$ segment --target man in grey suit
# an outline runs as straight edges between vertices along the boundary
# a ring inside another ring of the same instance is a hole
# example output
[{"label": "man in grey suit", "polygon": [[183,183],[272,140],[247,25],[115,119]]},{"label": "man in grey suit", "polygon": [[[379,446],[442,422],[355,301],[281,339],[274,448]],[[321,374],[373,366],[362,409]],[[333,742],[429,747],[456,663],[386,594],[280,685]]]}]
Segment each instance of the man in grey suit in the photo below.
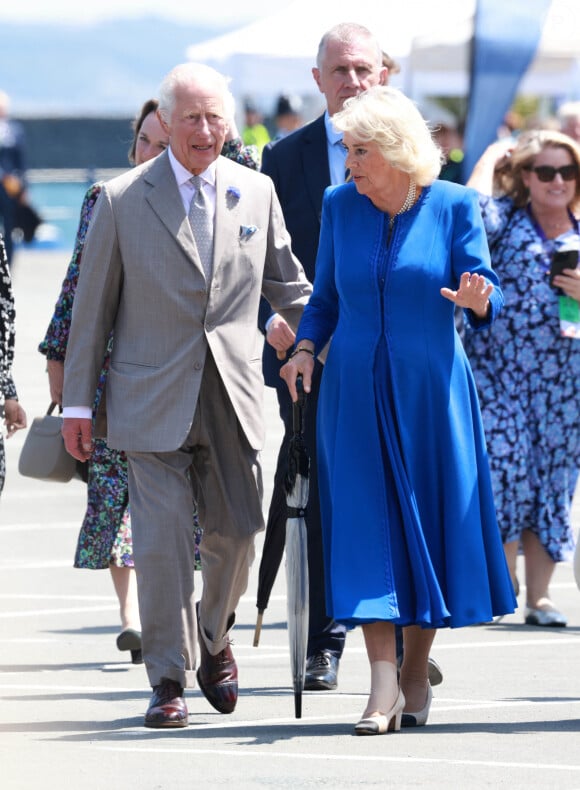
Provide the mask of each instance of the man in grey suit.
[{"label": "man in grey suit", "polygon": [[[105,184],[94,212],[83,255],[65,367],[63,432],[67,448],[79,460],[90,456],[92,433],[90,410],[107,339],[112,330],[114,341],[106,392],[107,441],[110,447],[126,450],[144,659],[153,693],[144,721],[148,727],[182,727],[189,723],[183,688],[193,685],[195,666],[200,689],[219,712],[232,713],[237,700],[237,666],[228,641],[239,599],[246,588],[256,532],[263,528],[260,452],[263,441],[261,339],[256,326],[261,293],[295,328],[312,289],[292,250],[273,185],[269,178],[219,156],[234,105],[225,77],[200,64],[182,64],[166,75],[159,93],[159,116],[169,136],[169,149],[154,160]],[[195,498],[204,530],[201,547],[203,590],[196,614],[193,584],[194,547],[191,515]]]}]

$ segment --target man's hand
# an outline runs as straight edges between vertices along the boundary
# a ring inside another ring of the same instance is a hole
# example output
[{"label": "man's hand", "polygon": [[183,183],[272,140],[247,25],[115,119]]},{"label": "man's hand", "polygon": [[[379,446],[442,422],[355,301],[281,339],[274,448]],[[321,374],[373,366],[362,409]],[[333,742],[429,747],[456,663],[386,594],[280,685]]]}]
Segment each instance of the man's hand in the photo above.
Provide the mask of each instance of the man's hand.
[{"label": "man's hand", "polygon": [[63,422],[62,433],[64,439],[66,450],[76,459],[83,462],[89,459],[92,453],[92,420],[72,417],[70,418],[65,418]]},{"label": "man's hand", "polygon": [[282,316],[275,314],[269,324],[266,337],[267,342],[276,350],[278,359],[285,360],[287,350],[293,346],[295,341],[295,334]]}]

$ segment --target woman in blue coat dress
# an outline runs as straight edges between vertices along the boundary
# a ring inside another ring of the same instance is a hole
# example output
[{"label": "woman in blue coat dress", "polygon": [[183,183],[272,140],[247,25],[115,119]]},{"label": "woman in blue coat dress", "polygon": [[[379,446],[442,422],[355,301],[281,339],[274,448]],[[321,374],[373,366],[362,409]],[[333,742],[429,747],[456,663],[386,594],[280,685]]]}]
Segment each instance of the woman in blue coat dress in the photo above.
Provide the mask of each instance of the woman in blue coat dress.
[{"label": "woman in blue coat dress", "polygon": [[[314,291],[299,328],[294,353],[281,373],[295,399],[295,378],[301,373],[308,392],[314,357],[332,337],[321,384],[318,419],[320,493],[325,546],[327,614],[351,626],[362,625],[371,671],[371,695],[355,733],[366,735],[426,723],[431,699],[426,662],[437,628],[477,624],[514,610],[515,599],[496,520],[485,441],[473,377],[454,324],[454,307],[463,307],[467,322],[484,332],[502,306],[502,295],[490,264],[486,238],[475,193],[459,185],[435,180],[440,168],[440,152],[416,106],[396,89],[378,86],[349,101],[332,120],[343,136],[353,183],[329,188],[325,195]],[[394,625],[404,626],[404,659],[397,684]]]}]

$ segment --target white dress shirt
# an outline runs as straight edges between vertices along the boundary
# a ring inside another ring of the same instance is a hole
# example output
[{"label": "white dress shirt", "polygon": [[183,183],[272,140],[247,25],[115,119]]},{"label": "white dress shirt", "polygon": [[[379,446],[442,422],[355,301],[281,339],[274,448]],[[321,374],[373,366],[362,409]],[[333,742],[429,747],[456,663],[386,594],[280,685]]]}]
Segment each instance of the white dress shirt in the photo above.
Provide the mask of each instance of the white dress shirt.
[{"label": "white dress shirt", "polygon": [[[183,166],[176,158],[169,147],[168,152],[170,162],[179,190],[182,200],[186,216],[189,214],[190,204],[193,199],[195,191],[191,181],[192,173]],[[199,174],[202,181],[202,186],[203,192],[208,201],[212,222],[215,214],[216,200],[216,164],[215,160],[207,169]]]}]

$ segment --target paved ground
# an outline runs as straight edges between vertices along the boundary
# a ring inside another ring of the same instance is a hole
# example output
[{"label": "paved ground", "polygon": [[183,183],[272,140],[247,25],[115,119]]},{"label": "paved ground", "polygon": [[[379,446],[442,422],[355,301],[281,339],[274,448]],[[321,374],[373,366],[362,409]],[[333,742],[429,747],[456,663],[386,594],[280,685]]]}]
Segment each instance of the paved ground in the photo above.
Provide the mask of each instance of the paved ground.
[{"label": "paved ground", "polygon": [[[190,728],[173,732],[148,731],[141,726],[149,691],[144,669],[124,662],[115,647],[118,617],[109,574],[75,570],[70,567],[85,498],[82,483],[41,484],[19,477],[16,466],[23,437],[20,433],[8,443],[9,476],[0,506],[0,789],[5,790],[51,790],[65,786],[73,790],[163,790],[174,787],[297,788],[421,787],[426,788],[580,788],[580,598],[569,563],[558,566],[553,587],[554,598],[570,618],[569,628],[552,630],[523,626],[521,611],[495,625],[440,632],[432,652],[445,671],[445,683],[436,689],[428,727],[377,738],[354,738],[351,728],[364,708],[368,673],[360,632],[349,635],[337,693],[305,693],[303,719],[294,720],[285,621],[284,574],[277,580],[259,648],[252,647],[257,569],[239,609],[234,648],[240,668],[241,695],[236,712],[229,717],[215,713],[197,690],[189,690]],[[16,376],[21,399],[31,418],[47,408],[48,394],[43,360],[35,348],[46,327],[67,261],[60,253],[27,253],[20,253],[14,275],[18,311]],[[267,397],[268,443],[264,456],[266,483],[271,480],[280,431],[274,401]]]}]

